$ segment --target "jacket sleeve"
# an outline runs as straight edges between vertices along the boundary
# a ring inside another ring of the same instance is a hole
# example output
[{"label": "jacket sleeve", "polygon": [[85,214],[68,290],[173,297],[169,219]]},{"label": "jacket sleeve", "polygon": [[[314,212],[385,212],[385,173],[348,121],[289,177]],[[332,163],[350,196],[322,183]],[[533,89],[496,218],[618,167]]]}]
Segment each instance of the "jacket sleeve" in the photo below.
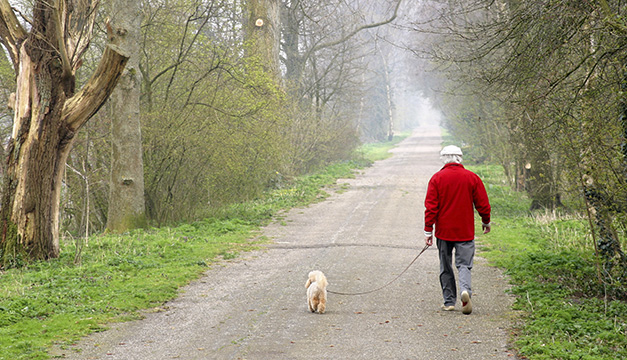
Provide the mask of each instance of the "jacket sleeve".
[{"label": "jacket sleeve", "polygon": [[484,224],[489,224],[491,217],[491,208],[485,187],[481,180],[477,175],[477,183],[475,188],[474,197],[473,201],[475,208],[479,214]]},{"label": "jacket sleeve", "polygon": [[432,232],[437,216],[439,208],[439,198],[436,185],[433,177],[429,182],[424,204],[425,208],[424,231],[428,232]]}]

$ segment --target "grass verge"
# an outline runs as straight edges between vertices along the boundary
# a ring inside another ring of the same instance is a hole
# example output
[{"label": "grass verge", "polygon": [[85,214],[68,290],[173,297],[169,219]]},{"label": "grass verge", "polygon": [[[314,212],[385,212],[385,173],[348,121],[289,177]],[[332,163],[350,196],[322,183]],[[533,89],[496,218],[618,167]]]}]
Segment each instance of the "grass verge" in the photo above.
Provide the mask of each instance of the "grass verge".
[{"label": "grass verge", "polygon": [[618,293],[622,289],[607,289],[598,281],[592,241],[587,234],[585,220],[572,215],[561,215],[542,213],[528,213],[529,200],[520,194],[512,192],[505,183],[502,171],[496,166],[467,166],[473,171],[480,175],[484,181],[493,207],[493,231],[481,239],[481,255],[496,265],[506,269],[513,285],[512,292],[517,296],[514,307],[521,314],[512,334],[513,345],[522,359],[580,360],[627,359],[627,304],[607,296],[612,293]]},{"label": "grass verge", "polygon": [[412,133],[409,132],[405,132],[393,137],[392,141],[380,143],[372,143],[363,145],[358,151],[358,156],[372,162],[389,158],[392,155],[389,151],[393,148],[399,143],[406,138]]},{"label": "grass verge", "polygon": [[353,177],[353,171],[388,156],[388,152],[404,135],[391,142],[365,146],[356,156],[356,160],[332,165],[315,174],[298,178],[283,188],[270,191],[263,198],[243,204],[237,204],[216,212],[208,219],[194,223],[145,231],[139,230],[120,235],[100,235],[90,237],[87,244],[69,239],[63,240],[60,258],[49,261],[33,263],[18,269],[11,269],[0,273],[0,360],[17,359],[49,359],[48,349],[55,344],[67,345],[90,333],[103,330],[109,323],[141,318],[143,311],[160,307],[163,303],[176,297],[180,288],[197,278],[218,260],[237,257],[240,253],[260,247],[266,241],[258,236],[258,230],[281,211],[315,202],[327,197],[324,187],[334,184],[337,179]]}]

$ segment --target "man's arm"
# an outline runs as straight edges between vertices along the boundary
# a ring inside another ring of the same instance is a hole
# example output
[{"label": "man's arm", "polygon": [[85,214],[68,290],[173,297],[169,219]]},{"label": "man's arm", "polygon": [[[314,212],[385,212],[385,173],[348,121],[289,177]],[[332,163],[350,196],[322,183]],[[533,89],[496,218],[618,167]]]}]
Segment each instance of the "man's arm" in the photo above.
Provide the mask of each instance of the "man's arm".
[{"label": "man's arm", "polygon": [[482,220],[482,225],[483,233],[486,234],[490,232],[491,228],[491,208],[485,187],[481,180],[477,175],[477,184],[473,201],[475,208],[479,214]]},{"label": "man's arm", "polygon": [[429,183],[425,200],[424,232],[425,236],[425,244],[429,246],[433,245],[433,228],[437,215],[439,208],[439,203],[437,191],[437,188],[431,179]]}]

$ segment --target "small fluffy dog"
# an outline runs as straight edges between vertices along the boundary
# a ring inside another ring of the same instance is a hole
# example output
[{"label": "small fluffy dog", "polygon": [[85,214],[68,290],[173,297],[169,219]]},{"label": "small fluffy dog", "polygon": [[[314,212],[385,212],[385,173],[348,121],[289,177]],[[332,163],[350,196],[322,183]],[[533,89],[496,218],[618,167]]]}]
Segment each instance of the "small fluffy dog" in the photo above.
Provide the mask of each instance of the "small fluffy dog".
[{"label": "small fluffy dog", "polygon": [[321,271],[316,270],[310,272],[306,283],[307,293],[307,299],[308,307],[311,312],[317,312],[320,314],[324,313],[326,308],[327,292],[326,288],[328,284],[327,280],[325,276]]}]

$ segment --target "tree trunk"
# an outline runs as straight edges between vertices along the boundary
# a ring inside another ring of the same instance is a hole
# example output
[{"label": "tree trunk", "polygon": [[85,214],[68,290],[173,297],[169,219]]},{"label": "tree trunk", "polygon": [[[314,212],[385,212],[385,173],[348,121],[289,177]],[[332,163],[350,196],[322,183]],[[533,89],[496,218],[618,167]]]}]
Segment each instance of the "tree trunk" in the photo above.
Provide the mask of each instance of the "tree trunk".
[{"label": "tree trunk", "polygon": [[123,232],[133,228],[144,227],[146,223],[144,192],[144,181],[140,116],[140,97],[141,75],[139,67],[141,11],[139,2],[135,0],[116,0],[111,3],[111,14],[115,22],[120,28],[113,31],[124,35],[119,37],[117,44],[131,55],[120,82],[111,96],[111,140],[112,144],[110,190],[107,224],[107,229],[116,232]]},{"label": "tree trunk", "polygon": [[550,155],[544,148],[536,148],[534,152],[529,155],[530,160],[525,172],[525,185],[527,192],[532,200],[530,210],[546,209],[553,210],[562,206],[556,186],[556,181],[554,177],[553,170],[550,161]]},{"label": "tree trunk", "polygon": [[252,57],[258,57],[264,70],[280,83],[281,76],[279,62],[280,29],[281,31],[279,0],[248,0],[246,29],[247,39],[247,47],[248,55]]},{"label": "tree trunk", "polygon": [[387,130],[387,140],[392,142],[394,134],[394,126],[393,109],[392,94],[390,76],[390,71],[387,60],[386,56],[383,52],[380,47],[377,39],[372,35],[371,35],[375,40],[375,47],[380,58],[383,67],[383,71],[385,83],[386,110]]},{"label": "tree trunk", "polygon": [[30,34],[26,32],[19,24],[7,0],[0,0],[0,39],[16,65],[17,84],[13,130],[7,149],[7,171],[5,175],[0,222],[2,229],[0,240],[0,268],[15,265],[22,261],[54,258],[59,256],[59,202],[66,159],[71,149],[75,134],[102,105],[115,86],[128,58],[113,46],[108,46],[95,73],[82,90],[76,94],[74,73],[80,65],[80,58],[88,44],[82,31],[91,30],[94,10],[90,2],[80,1],[35,1]]},{"label": "tree trunk", "polygon": [[303,68],[302,59],[300,52],[300,27],[299,10],[300,0],[294,0],[284,4],[284,6],[281,20],[284,27],[283,36],[283,50],[285,54],[286,79],[297,89],[299,97],[302,91],[300,88]]}]

